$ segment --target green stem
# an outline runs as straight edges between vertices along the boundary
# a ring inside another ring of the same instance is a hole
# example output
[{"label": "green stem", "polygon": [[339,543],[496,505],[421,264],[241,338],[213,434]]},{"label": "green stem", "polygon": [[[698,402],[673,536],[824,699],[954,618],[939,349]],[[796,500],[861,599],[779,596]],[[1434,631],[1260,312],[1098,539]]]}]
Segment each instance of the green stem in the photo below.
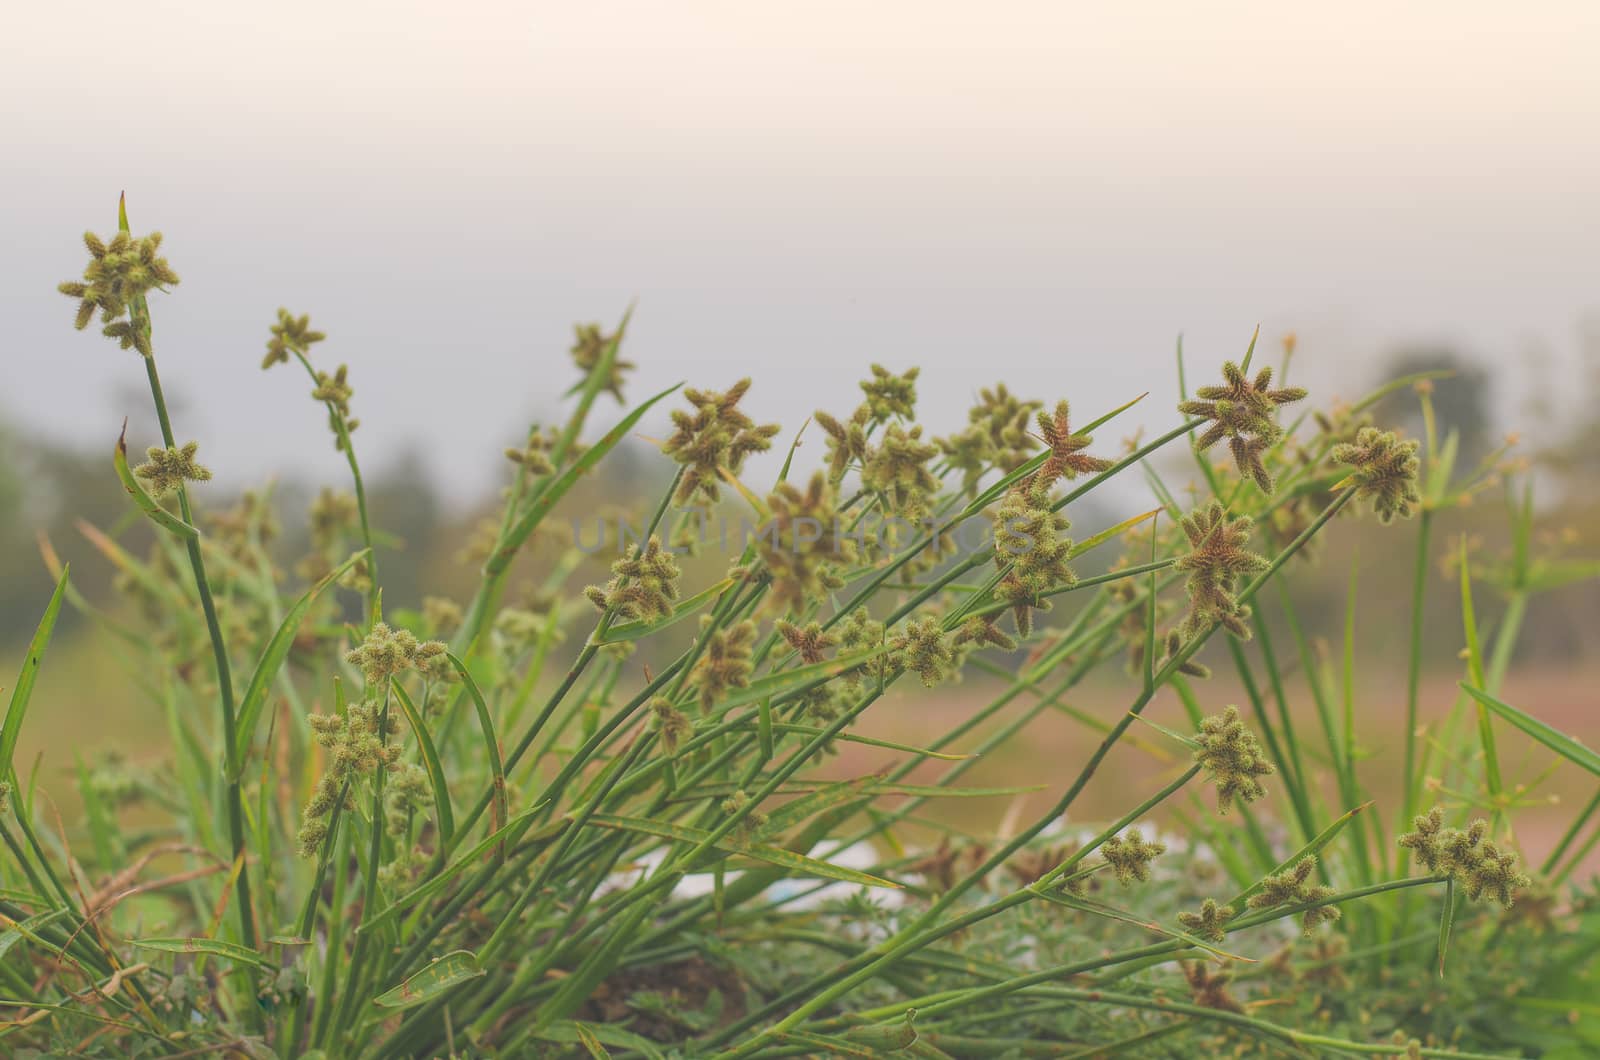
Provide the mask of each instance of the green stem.
[{"label": "green stem", "polygon": [[[236,885],[236,901],[242,942],[251,949],[258,947],[251,895],[249,866],[245,856],[245,837],[240,772],[237,754],[236,711],[230,664],[198,538],[190,538],[184,543],[199,597],[212,649],[221,705],[225,768],[227,780],[227,812],[232,861],[239,863]],[[150,390],[157,414],[164,444],[169,450],[177,447],[154,356],[152,352],[144,358]],[[180,482],[176,491],[183,521],[193,526],[194,518],[184,485]]]},{"label": "green stem", "polygon": [[[367,496],[346,420],[336,404],[330,401],[325,403],[338,440],[339,447],[345,454],[352,477],[363,541],[367,551],[367,572],[369,584],[366,595],[367,609],[366,624],[369,628],[377,619],[379,592],[378,560],[369,518]],[[314,384],[320,386],[319,376],[305,355],[296,350],[295,354]]]},{"label": "green stem", "polygon": [[1416,811],[1418,794],[1417,787],[1418,776],[1416,747],[1419,711],[1424,623],[1424,603],[1430,552],[1433,512],[1426,508],[1420,513],[1411,602],[1411,618],[1407,678],[1407,699],[1404,738],[1402,805],[1399,824],[1401,830],[1408,828]]}]

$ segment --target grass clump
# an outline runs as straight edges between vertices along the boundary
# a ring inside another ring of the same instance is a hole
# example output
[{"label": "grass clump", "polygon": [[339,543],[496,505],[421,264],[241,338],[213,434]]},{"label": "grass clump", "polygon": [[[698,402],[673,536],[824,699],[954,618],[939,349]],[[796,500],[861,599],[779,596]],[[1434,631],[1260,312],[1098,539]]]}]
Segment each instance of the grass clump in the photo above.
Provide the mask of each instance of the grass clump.
[{"label": "grass clump", "polygon": [[[200,522],[187,489],[210,476],[172,436],[146,298],[177,283],[155,237],[136,238],[90,239],[85,281],[61,287],[143,363],[163,441],[144,470],[117,469],[154,542],[146,559],[108,537],[137,607],[100,607],[77,593],[64,569],[6,713],[0,754],[0,976],[9,1056],[629,1057],[1236,1055],[1573,1056],[1600,1040],[1592,1007],[1600,911],[1573,874],[1595,839],[1592,803],[1537,870],[1523,867],[1511,826],[1528,793],[1503,773],[1495,717],[1513,719],[1551,761],[1596,771],[1583,747],[1494,697],[1518,630],[1505,620],[1483,650],[1464,569],[1465,690],[1450,716],[1424,719],[1409,655],[1408,736],[1400,798],[1375,807],[1351,719],[1352,679],[1319,659],[1290,596],[1268,593],[1360,497],[1385,521],[1418,514],[1417,585],[1425,584],[1434,515],[1485,488],[1450,465],[1455,447],[1350,425],[1381,393],[1336,416],[1278,417],[1308,395],[1246,351],[1155,440],[1090,456],[1091,435],[1129,406],[1074,430],[1065,398],[986,388],[960,431],[937,439],[915,420],[917,372],[874,367],[848,420],[821,413],[825,470],[800,471],[793,446],[776,483],[752,489],[744,465],[782,433],[739,407],[752,385],[684,390],[662,458],[662,490],[634,543],[609,558],[609,582],[583,586],[581,549],[555,531],[571,493],[676,386],[598,426],[598,397],[626,400],[625,328],[579,327],[568,419],[507,450],[511,480],[479,543],[480,579],[468,600],[429,596],[417,610],[387,604],[357,451],[349,370],[312,361],[329,337],[280,309],[262,367],[299,362],[348,466],[351,492],[320,494],[298,586],[279,568],[265,499]],[[123,653],[171,737],[159,780],[125,764],[81,770],[82,822],[63,828],[13,753],[35,678],[63,604],[82,610]],[[963,785],[974,762],[1067,717],[1089,738],[1050,775],[1015,778],[1054,789],[993,835],[967,835],[927,815],[938,798],[1016,798],[1036,788]],[[909,744],[867,736],[857,723],[888,694],[983,675],[966,716]],[[1065,511],[1137,465],[1161,506],[1075,542]],[[688,543],[726,490],[757,517],[726,554]],[[1181,508],[1152,459],[1175,451],[1194,459],[1195,500]],[[1066,702],[1101,674],[1127,690],[1119,709],[1099,717]],[[1249,706],[1207,714],[1211,668],[1238,676]],[[1126,810],[1105,821],[1083,817],[1080,798],[1092,782],[1116,785]],[[846,778],[821,768],[858,746],[889,764]],[[1155,757],[1149,776],[1101,768],[1129,748]],[[536,589],[517,599],[509,583],[539,541]],[[1319,734],[1296,730],[1287,690],[1300,685]],[[1531,504],[1512,502],[1512,536],[1527,550]],[[1232,466],[1206,455],[1227,438]],[[1416,817],[1425,790],[1444,804]]]}]

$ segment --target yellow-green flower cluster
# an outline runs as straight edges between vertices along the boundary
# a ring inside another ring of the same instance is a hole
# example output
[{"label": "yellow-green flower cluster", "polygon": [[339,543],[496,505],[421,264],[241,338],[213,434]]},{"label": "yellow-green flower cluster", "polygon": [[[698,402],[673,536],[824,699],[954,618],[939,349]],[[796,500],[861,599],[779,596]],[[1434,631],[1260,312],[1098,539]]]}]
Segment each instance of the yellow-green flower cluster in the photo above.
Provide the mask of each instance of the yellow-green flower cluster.
[{"label": "yellow-green flower cluster", "polygon": [[1214,621],[1236,637],[1249,640],[1250,630],[1247,621],[1251,610],[1236,599],[1237,583],[1242,576],[1266,569],[1270,562],[1247,548],[1254,524],[1248,517],[1230,518],[1222,504],[1214,500],[1207,507],[1182,517],[1180,525],[1192,549],[1176,563],[1176,569],[1188,575],[1185,588],[1190,600],[1190,610],[1180,627],[1183,637],[1191,637],[1205,632]]},{"label": "yellow-green flower cluster", "polygon": [[1230,705],[1220,714],[1203,719],[1196,740],[1199,746],[1194,755],[1196,762],[1202,766],[1217,789],[1219,812],[1224,813],[1236,802],[1247,804],[1264,796],[1265,790],[1259,778],[1273,774],[1275,769],[1266,759],[1256,738],[1242,723],[1236,707]]},{"label": "yellow-green flower cluster", "polygon": [[1517,893],[1533,885],[1531,878],[1520,870],[1516,855],[1499,849],[1494,843],[1486,841],[1489,827],[1484,819],[1473,820],[1467,829],[1443,828],[1443,811],[1436,806],[1428,814],[1414,818],[1414,831],[1400,836],[1399,845],[1412,851],[1413,857],[1430,872],[1448,876],[1460,883],[1470,899],[1477,900],[1486,895],[1507,909],[1513,904]]},{"label": "yellow-green flower cluster", "polygon": [[817,471],[803,491],[789,482],[780,482],[767,501],[772,516],[756,535],[756,550],[771,578],[768,606],[776,611],[796,611],[844,584],[836,572],[839,565],[855,562],[857,551],[854,540],[838,533],[838,513],[833,489],[823,472]]},{"label": "yellow-green flower cluster", "polygon": [[131,311],[148,292],[176,285],[180,279],[159,252],[163,236],[158,232],[136,239],[126,232],[119,232],[108,241],[86,231],[83,238],[90,260],[84,271],[82,282],[64,282],[57,287],[60,292],[80,301],[74,326],[82,331],[99,310],[103,325],[103,334],[118,341],[122,349],[135,349],[144,356],[151,356],[147,321],[133,319]]},{"label": "yellow-green flower cluster", "polygon": [[293,354],[307,355],[312,345],[325,339],[327,335],[311,328],[308,313],[295,318],[287,309],[279,308],[277,323],[270,326],[270,335],[267,345],[267,351],[262,362],[262,369],[266,370],[279,363],[287,363]]},{"label": "yellow-green flower cluster", "polygon": [[1126,887],[1135,882],[1148,882],[1150,878],[1151,864],[1155,858],[1165,852],[1166,846],[1158,841],[1146,841],[1140,829],[1132,829],[1122,835],[1107,840],[1100,849],[1100,853],[1112,870],[1119,883]]},{"label": "yellow-green flower cluster", "polygon": [[[1280,906],[1322,901],[1335,893],[1332,887],[1308,882],[1318,862],[1314,855],[1307,855],[1285,872],[1267,876],[1260,884],[1261,889],[1249,899],[1248,907],[1260,910],[1275,908]],[[1340,920],[1340,910],[1334,905],[1321,905],[1305,910],[1300,918],[1303,934],[1310,936],[1317,924]]]},{"label": "yellow-green flower cluster", "polygon": [[752,383],[747,377],[723,392],[689,388],[683,392],[695,411],[673,410],[672,417],[675,431],[662,446],[662,450],[685,468],[674,498],[676,504],[684,505],[699,501],[714,505],[720,498],[720,483],[724,472],[737,477],[748,455],[770,449],[772,439],[781,429],[778,424],[758,425],[737,407]]},{"label": "yellow-green flower cluster", "polygon": [[361,645],[346,654],[346,661],[360,668],[371,691],[406,670],[424,668],[435,658],[444,655],[447,650],[446,644],[436,641],[420,642],[413,634],[403,629],[393,629],[383,622],[377,622]]},{"label": "yellow-green flower cluster", "polygon": [[995,563],[1006,572],[996,590],[998,597],[1011,605],[1018,632],[1025,638],[1032,630],[1032,610],[1049,610],[1050,605],[1044,594],[1054,589],[1073,585],[1077,577],[1068,565],[1073,541],[1064,535],[1070,525],[1067,519],[1052,509],[1048,493],[1039,489],[1023,487],[1009,491],[994,515]]},{"label": "yellow-green flower cluster", "polygon": [[152,495],[159,496],[175,491],[186,481],[209,481],[212,477],[212,472],[197,462],[198,442],[191,441],[179,448],[150,447],[147,451],[148,460],[135,468],[134,473],[148,484],[147,488]]},{"label": "yellow-green flower cluster", "polygon": [[671,615],[678,593],[679,567],[673,555],[664,550],[659,537],[652,535],[642,550],[637,544],[632,545],[626,555],[612,564],[613,579],[604,587],[590,586],[585,589],[586,596],[601,611],[611,610],[626,618],[654,622]]},{"label": "yellow-green flower cluster", "polygon": [[1348,481],[1357,486],[1358,496],[1369,502],[1383,524],[1388,524],[1398,517],[1409,518],[1422,500],[1418,485],[1420,466],[1418,441],[1401,440],[1392,432],[1384,432],[1372,427],[1362,427],[1354,443],[1336,444],[1332,450],[1333,460],[1355,468]]},{"label": "yellow-green flower cluster", "polygon": [[1261,368],[1254,380],[1250,380],[1239,365],[1230,361],[1223,364],[1224,385],[1201,387],[1196,392],[1197,400],[1185,401],[1177,407],[1181,413],[1210,420],[1211,424],[1196,441],[1197,448],[1205,450],[1227,437],[1240,474],[1252,478],[1263,492],[1271,493],[1275,484],[1263,461],[1263,453],[1283,436],[1283,429],[1274,418],[1277,406],[1302,400],[1308,393],[1303,387],[1271,389],[1272,370],[1270,366]]}]

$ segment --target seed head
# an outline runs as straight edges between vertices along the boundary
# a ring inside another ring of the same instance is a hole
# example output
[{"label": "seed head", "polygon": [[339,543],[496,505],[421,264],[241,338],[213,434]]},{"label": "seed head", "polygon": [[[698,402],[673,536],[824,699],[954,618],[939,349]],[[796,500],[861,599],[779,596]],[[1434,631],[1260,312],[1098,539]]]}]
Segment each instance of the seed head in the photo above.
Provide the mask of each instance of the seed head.
[{"label": "seed head", "polygon": [[[586,378],[599,364],[602,357],[618,336],[604,334],[598,323],[575,325],[575,341],[569,351],[576,365]],[[600,385],[620,403],[624,402],[622,387],[625,373],[633,370],[636,366],[633,362],[622,359],[620,355],[613,359],[607,378]]]},{"label": "seed head", "polygon": [[737,843],[743,844],[753,842],[768,822],[768,816],[756,809],[751,809],[752,799],[744,790],[737,790],[721,803],[721,809],[726,815],[732,816],[743,813],[744,815],[736,826],[730,837]]},{"label": "seed head", "polygon": [[691,672],[688,683],[698,691],[703,710],[709,710],[716,701],[732,689],[747,687],[753,669],[751,659],[756,627],[753,622],[744,621],[711,633],[705,644],[702,654]]},{"label": "seed head", "polygon": [[956,657],[950,637],[944,632],[938,619],[931,616],[911,620],[902,631],[890,640],[903,668],[918,675],[925,687],[934,687],[947,677],[955,667]]},{"label": "seed head", "polygon": [[[1335,894],[1334,889],[1325,885],[1308,883],[1317,863],[1315,856],[1307,855],[1285,872],[1266,877],[1261,884],[1261,890],[1251,897],[1248,903],[1251,908],[1262,909],[1320,901]],[[1339,920],[1342,913],[1336,906],[1324,905],[1305,910],[1301,919],[1303,933],[1309,938],[1317,924]]]},{"label": "seed head", "polygon": [[995,565],[1007,571],[997,587],[997,596],[1011,604],[1018,631],[1025,638],[1032,630],[1032,610],[1049,610],[1050,605],[1044,594],[1056,588],[1073,585],[1077,578],[1068,564],[1073,542],[1064,534],[1070,525],[1066,518],[1053,510],[1048,492],[1025,485],[1010,491],[994,514]]},{"label": "seed head", "polygon": [[693,726],[688,716],[674,706],[667,698],[658,696],[651,700],[650,707],[655,717],[656,727],[661,736],[662,743],[668,754],[675,754],[684,741],[692,735]]},{"label": "seed head", "polygon": [[866,407],[873,422],[883,423],[895,417],[913,419],[916,399],[915,381],[920,373],[919,367],[912,367],[902,375],[896,376],[880,364],[871,364],[872,378],[861,382],[860,386],[866,396]]},{"label": "seed head", "polygon": [[1518,893],[1532,886],[1532,879],[1520,870],[1516,854],[1501,851],[1494,843],[1486,841],[1489,830],[1488,822],[1481,819],[1474,820],[1466,830],[1443,827],[1443,811],[1437,807],[1414,819],[1414,831],[1400,836],[1399,845],[1411,850],[1414,858],[1430,872],[1448,876],[1462,883],[1469,899],[1477,900],[1486,894],[1505,908],[1511,908]]},{"label": "seed head", "polygon": [[676,432],[662,445],[662,450],[686,468],[674,497],[677,504],[684,505],[699,501],[714,505],[720,498],[719,486],[722,470],[737,476],[749,454],[770,449],[772,437],[781,429],[778,424],[758,425],[737,407],[751,383],[747,378],[738,381],[724,393],[688,388],[684,395],[695,408],[693,414],[677,409],[671,413]]},{"label": "seed head", "polygon": [[1247,804],[1261,798],[1266,792],[1258,778],[1274,774],[1275,770],[1265,758],[1256,737],[1242,724],[1236,707],[1230,705],[1221,714],[1204,718],[1195,739],[1201,745],[1195,753],[1195,761],[1203,767],[1212,783],[1217,787],[1219,813],[1226,813],[1236,801]]},{"label": "seed head", "polygon": [[107,241],[87,231],[82,238],[91,258],[84,270],[82,282],[64,282],[57,287],[60,292],[80,301],[74,327],[84,329],[98,310],[103,324],[103,334],[117,340],[122,349],[135,349],[146,357],[151,354],[147,321],[132,319],[130,311],[150,290],[163,290],[178,283],[179,278],[159,252],[163,236],[158,232],[137,239],[121,231]]},{"label": "seed head", "polygon": [[772,516],[755,537],[756,550],[772,579],[767,607],[780,612],[802,610],[809,601],[821,598],[844,583],[836,572],[839,565],[855,562],[857,550],[854,540],[839,533],[839,520],[833,488],[824,473],[816,471],[804,491],[788,482],[780,482],[767,500]]},{"label": "seed head", "polygon": [[861,473],[862,485],[883,497],[890,512],[915,520],[924,513],[927,497],[938,491],[939,483],[925,465],[939,452],[937,446],[922,440],[922,426],[913,426],[908,430],[897,422],[887,427],[880,442],[868,452]]},{"label": "seed head", "polygon": [[312,345],[325,339],[325,334],[311,329],[308,315],[294,316],[281,307],[277,312],[278,321],[270,327],[270,336],[265,357],[262,362],[262,369],[266,370],[279,363],[287,363],[292,354],[307,355]]},{"label": "seed head", "polygon": [[353,389],[349,383],[347,365],[341,364],[333,374],[320,371],[316,373],[316,385],[311,394],[312,398],[323,402],[328,408],[330,429],[336,437],[336,445],[342,449],[345,444],[339,428],[342,421],[345,437],[359,428],[359,420],[352,418],[349,402],[353,395]]},{"label": "seed head", "polygon": [[355,496],[324,487],[310,505],[308,512],[308,518],[312,543],[320,548],[331,547],[339,541],[343,535],[355,526],[359,516],[359,507]]},{"label": "seed head", "polygon": [[409,669],[419,668],[435,657],[443,655],[448,648],[439,641],[420,642],[409,631],[392,629],[387,624],[380,622],[375,624],[361,645],[346,654],[346,661],[360,668],[369,686],[376,686]]},{"label": "seed head", "polygon": [[1236,915],[1231,906],[1220,906],[1212,899],[1206,898],[1199,913],[1181,912],[1176,915],[1180,924],[1188,933],[1213,942],[1222,942],[1226,937],[1226,925]]},{"label": "seed head", "polygon": [[1389,524],[1395,517],[1409,518],[1422,500],[1417,484],[1420,468],[1417,440],[1401,440],[1392,432],[1381,431],[1372,427],[1364,427],[1358,432],[1355,443],[1336,444],[1331,451],[1335,461],[1355,468],[1349,480],[1358,487],[1358,495],[1369,502],[1383,524]]},{"label": "seed head", "polygon": [[[873,619],[865,607],[859,607],[849,614],[839,626],[839,643],[846,652],[850,652],[877,647],[885,643],[885,627],[883,623]],[[880,656],[853,668],[841,675],[840,679],[853,692],[859,689],[863,677],[882,678],[888,676],[892,664],[887,656]]]},{"label": "seed head", "polygon": [[1209,623],[1216,622],[1240,639],[1249,639],[1250,631],[1246,622],[1251,610],[1236,599],[1236,587],[1239,576],[1267,569],[1270,562],[1247,549],[1254,523],[1247,517],[1230,518],[1221,503],[1214,500],[1205,508],[1182,517],[1180,525],[1191,546],[1191,551],[1177,561],[1176,568],[1187,573],[1186,591],[1190,600],[1190,610],[1179,630],[1186,638],[1205,632]]},{"label": "seed head", "polygon": [[652,535],[643,549],[636,544],[631,546],[627,554],[612,564],[613,579],[605,587],[591,586],[584,590],[588,598],[600,611],[613,610],[626,618],[654,622],[669,616],[678,597],[679,568],[673,555],[663,550],[659,537]]},{"label": "seed head", "polygon": [[1240,474],[1252,478],[1263,492],[1272,493],[1274,481],[1262,462],[1262,454],[1283,435],[1283,430],[1273,418],[1278,406],[1302,400],[1308,393],[1301,387],[1271,389],[1272,368],[1263,367],[1252,382],[1239,365],[1230,361],[1223,365],[1224,386],[1200,387],[1195,394],[1199,400],[1184,401],[1177,408],[1181,413],[1210,420],[1212,425],[1195,441],[1198,449],[1205,450],[1227,437]]},{"label": "seed head", "polygon": [[521,449],[509,448],[504,450],[505,457],[534,475],[549,475],[555,470],[550,455],[557,441],[557,437],[555,431],[545,432],[535,423],[530,429],[525,446]]},{"label": "seed head", "polygon": [[1060,478],[1072,480],[1079,474],[1096,474],[1113,466],[1113,462],[1080,452],[1093,442],[1092,436],[1073,433],[1069,427],[1069,404],[1064,400],[1058,403],[1052,416],[1041,411],[1036,416],[1041,437],[1051,452],[1033,477],[1032,483],[1039,488],[1047,488]]},{"label": "seed head", "polygon": [[791,648],[799,654],[803,663],[810,664],[820,663],[825,660],[827,652],[837,646],[840,642],[837,635],[824,631],[820,623],[814,621],[802,628],[784,620],[779,620],[775,625],[775,629]]},{"label": "seed head", "polygon": [[148,491],[157,497],[175,491],[186,481],[209,481],[212,477],[211,471],[198,463],[196,459],[198,442],[192,441],[185,444],[181,449],[152,447],[147,450],[148,460],[135,468],[134,473],[148,484]]},{"label": "seed head", "polygon": [[997,647],[1005,651],[1014,651],[1017,647],[1017,641],[997,628],[995,615],[988,616],[973,616],[965,620],[955,634],[954,643],[958,646],[969,645],[975,648],[990,646]]},{"label": "seed head", "polygon": [[981,389],[979,403],[969,410],[969,424],[982,430],[990,442],[995,466],[1007,473],[1030,460],[1036,447],[1029,433],[1030,417],[1043,406],[1041,401],[1019,399],[1010,393],[1004,384],[997,384],[992,388]]},{"label": "seed head", "polygon": [[852,464],[858,467],[864,466],[869,448],[867,428],[871,421],[871,413],[868,405],[861,405],[847,422],[842,422],[820,409],[812,416],[827,435],[827,446],[830,480],[837,484]]},{"label": "seed head", "polygon": [[1217,1010],[1244,1014],[1245,1008],[1227,989],[1233,978],[1232,972],[1221,970],[1213,971],[1205,962],[1181,962],[1181,967],[1190,988],[1193,1002],[1197,1005]]},{"label": "seed head", "polygon": [[1148,882],[1150,878],[1150,866],[1154,858],[1165,852],[1166,846],[1158,841],[1146,842],[1140,830],[1132,829],[1122,836],[1109,839],[1101,846],[1100,853],[1111,867],[1119,883],[1126,887],[1135,882]]}]

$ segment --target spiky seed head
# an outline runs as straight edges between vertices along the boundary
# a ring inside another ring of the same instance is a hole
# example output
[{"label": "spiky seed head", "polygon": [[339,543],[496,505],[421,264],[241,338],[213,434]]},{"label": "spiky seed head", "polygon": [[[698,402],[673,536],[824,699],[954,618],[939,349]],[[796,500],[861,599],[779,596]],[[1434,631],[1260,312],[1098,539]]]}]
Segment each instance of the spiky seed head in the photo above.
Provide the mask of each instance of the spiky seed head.
[{"label": "spiky seed head", "polygon": [[1354,443],[1343,443],[1333,446],[1332,455],[1335,460],[1354,469],[1348,480],[1357,487],[1358,495],[1369,503],[1381,522],[1387,525],[1397,517],[1409,518],[1423,501],[1417,484],[1420,472],[1419,446],[1416,440],[1400,440],[1395,433],[1382,431],[1372,427],[1363,427],[1358,432]]},{"label": "spiky seed head", "polygon": [[1219,813],[1225,813],[1236,803],[1247,804],[1261,798],[1266,792],[1259,778],[1275,773],[1274,767],[1267,761],[1255,736],[1243,725],[1236,707],[1230,705],[1220,714],[1204,718],[1196,737],[1199,747],[1195,754],[1195,761],[1202,766],[1217,789]]}]

